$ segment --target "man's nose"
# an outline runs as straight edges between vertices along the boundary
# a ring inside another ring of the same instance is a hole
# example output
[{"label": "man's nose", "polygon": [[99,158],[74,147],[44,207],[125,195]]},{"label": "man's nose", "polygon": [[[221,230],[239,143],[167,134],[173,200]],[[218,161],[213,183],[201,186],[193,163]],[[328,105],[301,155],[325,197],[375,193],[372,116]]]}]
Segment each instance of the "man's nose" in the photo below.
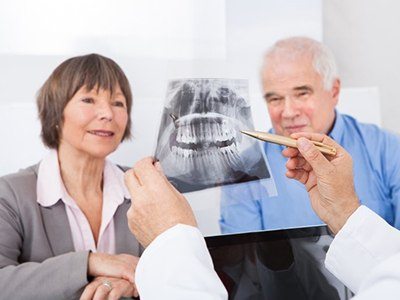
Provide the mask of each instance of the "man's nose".
[{"label": "man's nose", "polygon": [[295,100],[294,102],[294,99],[288,96],[286,97],[285,97],[283,109],[282,113],[282,117],[287,118],[292,118],[298,115],[299,113],[299,109],[297,104]]}]

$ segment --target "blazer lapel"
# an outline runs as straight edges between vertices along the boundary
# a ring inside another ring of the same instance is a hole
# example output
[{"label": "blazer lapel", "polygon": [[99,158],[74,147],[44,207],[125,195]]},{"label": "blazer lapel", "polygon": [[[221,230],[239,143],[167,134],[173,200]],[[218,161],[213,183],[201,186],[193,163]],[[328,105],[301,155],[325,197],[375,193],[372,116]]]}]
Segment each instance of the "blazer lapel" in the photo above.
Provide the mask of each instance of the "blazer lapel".
[{"label": "blazer lapel", "polygon": [[[46,233],[50,246],[54,256],[70,252],[75,251],[73,243],[71,230],[69,224],[68,218],[66,213],[65,206],[60,199],[56,204],[50,207],[45,207],[39,206],[41,212]],[[114,217],[115,235],[116,253],[126,253],[138,256],[140,256],[144,249],[138,242],[129,229],[126,215],[131,203],[131,200],[125,198],[123,203],[118,208]],[[31,168],[37,175],[38,164]]]},{"label": "blazer lapel", "polygon": [[73,251],[75,251],[73,243],[71,230],[69,224],[67,215],[65,209],[65,204],[60,200],[54,205],[49,207],[45,207],[39,206],[40,208],[47,237],[51,247],[54,256],[55,256]]},{"label": "blazer lapel", "polygon": [[138,256],[142,253],[142,249],[138,242],[129,229],[127,219],[127,211],[129,210],[131,202],[130,199],[125,198],[123,203],[119,206],[114,216],[115,234],[116,254],[125,253],[132,254]]},{"label": "blazer lapel", "polygon": [[[71,230],[69,224],[68,218],[65,210],[65,206],[60,199],[55,205],[48,207],[39,206],[40,211],[42,216],[44,227],[53,255],[55,256],[73,251],[75,251],[73,243]],[[39,164],[37,164],[28,168],[35,173],[37,179],[38,174]]]}]

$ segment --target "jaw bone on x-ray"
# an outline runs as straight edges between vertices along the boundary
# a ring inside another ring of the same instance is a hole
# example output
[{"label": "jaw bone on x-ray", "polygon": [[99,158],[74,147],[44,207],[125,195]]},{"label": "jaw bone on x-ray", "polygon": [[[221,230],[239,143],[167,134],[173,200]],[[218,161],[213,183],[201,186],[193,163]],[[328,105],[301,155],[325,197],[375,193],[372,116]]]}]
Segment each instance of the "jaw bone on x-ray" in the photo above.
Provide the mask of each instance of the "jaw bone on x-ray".
[{"label": "jaw bone on x-ray", "polygon": [[221,79],[186,79],[169,81],[166,101],[161,122],[155,157],[159,159],[166,175],[180,192],[189,192],[226,184],[243,182],[271,177],[263,154],[257,141],[241,134],[240,129],[253,129],[250,106],[247,100],[248,89],[246,80]]}]

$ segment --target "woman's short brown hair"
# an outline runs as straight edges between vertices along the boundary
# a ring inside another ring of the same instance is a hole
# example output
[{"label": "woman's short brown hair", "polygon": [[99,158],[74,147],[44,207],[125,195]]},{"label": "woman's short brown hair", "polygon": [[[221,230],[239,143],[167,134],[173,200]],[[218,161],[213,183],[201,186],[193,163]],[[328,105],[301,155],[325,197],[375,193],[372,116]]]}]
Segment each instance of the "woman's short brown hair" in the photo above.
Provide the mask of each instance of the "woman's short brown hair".
[{"label": "woman's short brown hair", "polygon": [[132,106],[132,94],[128,80],[121,68],[112,60],[98,54],[88,54],[90,55],[79,56],[68,59],[59,65],[53,72],[40,89],[37,96],[37,104],[39,116],[41,123],[41,137],[44,144],[50,148],[57,149],[60,142],[60,136],[63,120],[63,111],[67,104],[79,89],[84,86],[90,91],[94,88],[107,90],[113,93],[118,85],[126,99],[128,118],[127,125],[122,140],[130,137],[131,133],[131,119],[130,115]]}]

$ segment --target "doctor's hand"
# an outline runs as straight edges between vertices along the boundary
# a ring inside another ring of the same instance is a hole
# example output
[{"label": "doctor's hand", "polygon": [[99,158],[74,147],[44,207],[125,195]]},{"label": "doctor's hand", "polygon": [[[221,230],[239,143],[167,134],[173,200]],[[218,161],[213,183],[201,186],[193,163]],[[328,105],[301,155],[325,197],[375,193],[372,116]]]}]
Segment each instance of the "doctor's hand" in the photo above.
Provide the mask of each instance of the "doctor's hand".
[{"label": "doctor's hand", "polygon": [[[310,197],[312,207],[317,214],[329,227],[335,235],[341,229],[351,215],[360,205],[354,187],[352,167],[352,158],[344,149],[330,138],[325,135],[313,133],[295,133],[290,137],[297,139],[297,143],[298,149],[292,148],[287,148],[281,153],[289,159],[286,164],[287,169],[286,176],[297,180],[304,184]],[[322,142],[337,149],[337,153],[335,156],[324,156],[309,140]]]},{"label": "doctor's hand", "polygon": [[134,165],[133,169],[128,170],[125,174],[125,183],[131,195],[132,204],[127,214],[129,228],[141,244],[146,247],[159,235],[168,229],[178,224],[184,224],[194,226],[198,226],[190,206],[185,197],[172,186],[163,173],[159,163],[153,163],[153,158],[149,157],[141,160]]}]

